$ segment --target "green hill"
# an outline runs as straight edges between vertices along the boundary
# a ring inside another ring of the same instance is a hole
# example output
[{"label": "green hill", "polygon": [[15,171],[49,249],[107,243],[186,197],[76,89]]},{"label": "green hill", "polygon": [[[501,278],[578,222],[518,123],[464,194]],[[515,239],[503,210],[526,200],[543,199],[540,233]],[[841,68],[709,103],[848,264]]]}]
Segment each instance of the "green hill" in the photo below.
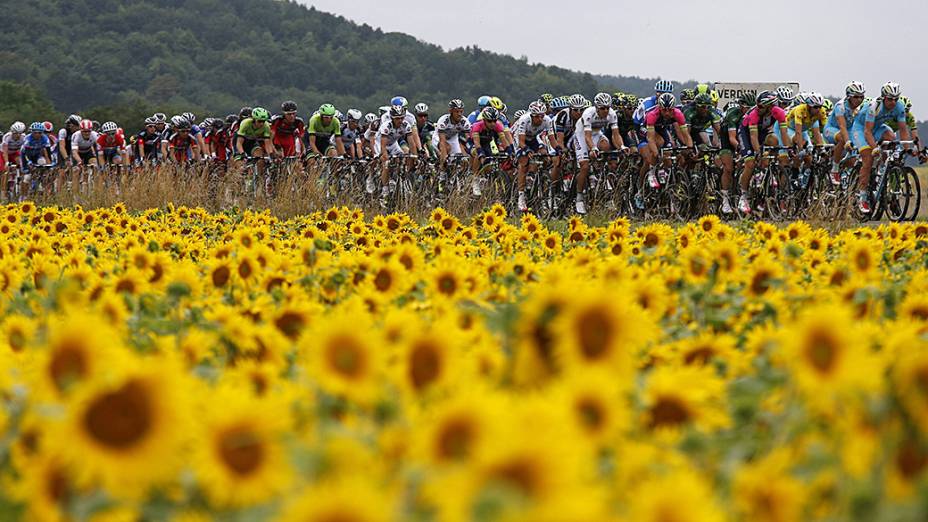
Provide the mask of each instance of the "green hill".
[{"label": "green hill", "polygon": [[0,51],[0,62],[4,63],[2,79],[28,84],[46,95],[60,112],[86,111],[92,107],[146,108],[150,106],[183,107],[223,114],[244,105],[263,105],[275,108],[282,99],[295,99],[304,109],[329,101],[340,107],[357,106],[369,109],[384,104],[392,95],[401,94],[412,100],[443,106],[451,97],[460,97],[470,104],[480,95],[490,92],[503,97],[512,107],[523,106],[543,92],[559,94],[581,92],[590,96],[602,88],[613,90],[624,85],[646,94],[654,81],[635,78],[602,77],[536,64],[472,47],[447,51],[404,34],[388,33],[288,1],[269,0],[31,0],[5,12],[7,51]]}]

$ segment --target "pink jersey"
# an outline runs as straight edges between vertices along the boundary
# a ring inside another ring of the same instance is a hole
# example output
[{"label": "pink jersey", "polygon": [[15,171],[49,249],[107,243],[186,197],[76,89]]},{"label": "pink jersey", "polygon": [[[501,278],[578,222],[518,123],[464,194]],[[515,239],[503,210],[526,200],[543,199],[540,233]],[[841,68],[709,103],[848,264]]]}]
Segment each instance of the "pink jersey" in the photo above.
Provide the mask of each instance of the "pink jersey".
[{"label": "pink jersey", "polygon": [[786,120],[786,114],[784,110],[777,106],[773,106],[769,112],[761,118],[757,106],[750,110],[743,118],[741,125],[747,127],[758,127],[766,129],[772,127],[774,123],[784,124]]},{"label": "pink jersey", "polygon": [[503,124],[497,120],[491,126],[484,120],[479,120],[471,126],[471,137],[481,135],[481,139],[486,138],[492,139],[494,134],[498,136],[503,134],[504,130]]},{"label": "pink jersey", "polygon": [[681,125],[681,126],[686,124],[686,120],[682,111],[678,108],[674,108],[671,118],[667,118],[662,115],[660,108],[654,107],[645,114],[645,127],[663,127],[672,125],[675,123]]}]

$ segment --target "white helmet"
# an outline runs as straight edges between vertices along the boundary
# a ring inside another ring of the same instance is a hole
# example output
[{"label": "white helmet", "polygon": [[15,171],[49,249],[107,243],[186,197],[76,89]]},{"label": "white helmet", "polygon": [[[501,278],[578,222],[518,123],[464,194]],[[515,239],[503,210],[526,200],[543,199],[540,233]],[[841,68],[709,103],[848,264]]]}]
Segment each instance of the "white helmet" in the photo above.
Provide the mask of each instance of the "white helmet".
[{"label": "white helmet", "polygon": [[515,121],[517,121],[528,112],[524,110],[519,110],[514,113],[513,117]]},{"label": "white helmet", "polygon": [[362,112],[357,109],[349,109],[347,112],[347,117],[349,121],[359,121],[362,117]]},{"label": "white helmet", "polygon": [[864,86],[862,82],[856,81],[852,81],[847,85],[846,90],[846,96],[864,96],[866,91]]},{"label": "white helmet", "polygon": [[10,128],[10,132],[14,134],[20,134],[24,133],[26,129],[26,125],[21,121],[17,121],[12,124]]},{"label": "white helmet", "polygon": [[429,108],[427,104],[423,103],[419,103],[414,106],[414,111],[417,115],[420,114],[427,114],[429,110]]},{"label": "white helmet", "polygon": [[117,132],[118,128],[116,123],[111,121],[107,121],[102,125],[101,130],[104,133],[113,133]]},{"label": "white helmet", "polygon": [[795,97],[793,92],[791,88],[787,86],[781,86],[776,89],[776,95],[778,99],[781,103],[788,103],[792,101]]},{"label": "white helmet", "polygon": [[535,101],[528,106],[528,110],[531,115],[544,115],[546,112],[546,107],[544,103],[539,101]]},{"label": "white helmet", "polygon": [[805,102],[807,106],[814,108],[823,106],[825,102],[823,95],[817,92],[811,92],[806,95]]},{"label": "white helmet", "polygon": [[378,116],[372,113],[367,113],[364,117],[364,122],[369,125],[371,123],[378,120]]},{"label": "white helmet", "polygon": [[584,109],[587,105],[587,100],[580,94],[571,95],[568,101],[570,108],[575,109]]},{"label": "white helmet", "polygon": [[379,114],[382,116],[384,114],[388,113],[390,110],[390,106],[382,106],[377,110],[379,110]]},{"label": "white helmet", "polygon": [[594,104],[598,107],[611,107],[612,99],[611,95],[605,92],[599,92],[594,98]]},{"label": "white helmet", "polygon": [[881,91],[881,96],[891,98],[898,98],[901,94],[901,88],[899,84],[895,82],[887,82],[882,86]]}]

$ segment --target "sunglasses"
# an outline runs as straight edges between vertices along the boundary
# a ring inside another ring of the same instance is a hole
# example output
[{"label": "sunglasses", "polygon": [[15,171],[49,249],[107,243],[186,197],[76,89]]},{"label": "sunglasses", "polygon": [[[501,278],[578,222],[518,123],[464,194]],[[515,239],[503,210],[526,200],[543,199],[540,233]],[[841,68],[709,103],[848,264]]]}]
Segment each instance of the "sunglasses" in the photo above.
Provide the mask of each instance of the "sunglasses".
[{"label": "sunglasses", "polygon": [[898,100],[898,98],[896,97],[883,97],[884,101],[894,101],[894,102]]}]

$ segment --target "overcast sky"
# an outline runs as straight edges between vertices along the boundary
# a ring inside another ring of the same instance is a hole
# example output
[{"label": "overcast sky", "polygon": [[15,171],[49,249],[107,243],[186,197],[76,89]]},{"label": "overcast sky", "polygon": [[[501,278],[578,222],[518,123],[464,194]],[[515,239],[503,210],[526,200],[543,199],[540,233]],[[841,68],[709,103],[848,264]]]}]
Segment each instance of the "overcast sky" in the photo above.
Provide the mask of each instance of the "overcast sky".
[{"label": "overcast sky", "polygon": [[872,94],[887,80],[900,82],[903,93],[911,97],[917,117],[928,118],[928,0],[867,1],[861,0],[718,0],[699,2],[689,0],[585,2],[541,0],[471,0],[466,2],[354,0],[298,0],[308,5],[389,31],[403,32],[447,49],[475,44],[482,48],[546,64],[595,73],[712,81],[799,81],[803,90],[816,90],[831,95],[843,95],[844,86],[852,79],[863,81]]}]

